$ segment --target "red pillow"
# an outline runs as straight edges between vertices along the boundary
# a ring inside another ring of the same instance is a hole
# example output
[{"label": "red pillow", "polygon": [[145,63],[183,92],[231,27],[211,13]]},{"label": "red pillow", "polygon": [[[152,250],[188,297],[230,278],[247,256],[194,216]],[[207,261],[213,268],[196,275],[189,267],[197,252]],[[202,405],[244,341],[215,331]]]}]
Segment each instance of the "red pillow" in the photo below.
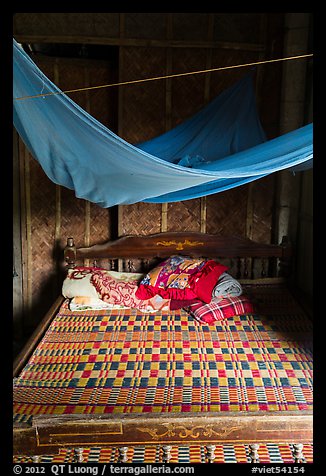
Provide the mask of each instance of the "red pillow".
[{"label": "red pillow", "polygon": [[246,296],[242,295],[235,297],[215,298],[214,297],[210,303],[198,302],[192,304],[186,308],[190,315],[200,322],[210,324],[216,321],[225,319],[236,316],[243,315],[254,312],[252,304]]},{"label": "red pillow", "polygon": [[229,268],[212,260],[208,260],[201,258],[193,258],[175,255],[169,258],[150,271],[140,283],[136,292],[136,296],[140,299],[148,299],[157,294],[165,299],[180,300],[186,301],[188,300],[199,299],[207,303],[211,301],[213,289],[217,282],[220,275]]},{"label": "red pillow", "polygon": [[188,307],[191,304],[196,303],[198,302],[198,298],[193,298],[195,299],[187,300],[180,300],[172,299],[170,300],[170,304],[169,306],[171,311],[173,310],[177,310]]}]

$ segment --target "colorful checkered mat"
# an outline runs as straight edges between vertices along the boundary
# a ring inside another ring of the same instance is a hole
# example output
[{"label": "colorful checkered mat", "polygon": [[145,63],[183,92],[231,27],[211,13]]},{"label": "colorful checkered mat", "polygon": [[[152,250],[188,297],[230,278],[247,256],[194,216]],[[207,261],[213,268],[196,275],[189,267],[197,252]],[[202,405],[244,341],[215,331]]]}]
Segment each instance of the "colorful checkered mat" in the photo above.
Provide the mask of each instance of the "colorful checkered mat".
[{"label": "colorful checkered mat", "polygon": [[65,302],[27,364],[14,383],[14,422],[30,422],[33,415],[46,414],[98,414],[111,413],[252,411],[303,410],[312,409],[312,372],[311,323],[287,290],[271,286],[262,291],[251,290],[251,297],[264,313],[235,317],[209,325],[200,324],[183,311],[174,311],[169,313],[147,314],[135,310],[70,312]]}]

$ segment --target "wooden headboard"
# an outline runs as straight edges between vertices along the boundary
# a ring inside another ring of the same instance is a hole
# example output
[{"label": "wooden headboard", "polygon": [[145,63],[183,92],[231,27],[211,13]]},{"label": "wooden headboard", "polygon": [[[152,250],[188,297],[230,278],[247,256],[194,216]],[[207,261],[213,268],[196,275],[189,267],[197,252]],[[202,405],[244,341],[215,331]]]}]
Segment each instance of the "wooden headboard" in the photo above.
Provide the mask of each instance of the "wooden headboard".
[{"label": "wooden headboard", "polygon": [[64,258],[68,268],[74,268],[77,262],[85,259],[92,260],[93,265],[98,265],[98,260],[109,259],[110,269],[117,268],[116,260],[120,261],[120,271],[136,271],[135,260],[141,261],[137,271],[147,271],[155,259],[162,259],[177,254],[198,257],[204,257],[216,259],[222,262],[231,261],[232,266],[236,271],[236,278],[251,278],[258,277],[288,275],[291,255],[291,247],[285,237],[280,245],[259,243],[246,238],[235,236],[223,236],[194,232],[165,232],[151,235],[129,235],[101,244],[94,245],[90,247],[76,247],[73,238],[68,238],[66,247],[64,251]]}]

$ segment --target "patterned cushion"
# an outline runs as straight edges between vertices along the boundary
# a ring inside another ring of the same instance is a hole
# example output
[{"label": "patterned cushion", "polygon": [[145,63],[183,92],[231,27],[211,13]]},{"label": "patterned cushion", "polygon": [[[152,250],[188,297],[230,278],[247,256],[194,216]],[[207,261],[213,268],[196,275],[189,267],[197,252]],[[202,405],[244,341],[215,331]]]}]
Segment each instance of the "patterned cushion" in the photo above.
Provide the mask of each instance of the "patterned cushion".
[{"label": "patterned cushion", "polygon": [[[143,275],[138,273],[120,273],[96,267],[84,267],[80,266],[68,271],[68,275],[63,284],[62,292],[63,296],[72,299],[78,297],[86,297],[94,299],[99,299],[103,302],[109,304],[111,308],[133,308],[141,310],[145,312],[154,312],[158,310],[168,310],[170,301],[166,300],[159,296],[155,296],[150,299],[144,300],[137,298],[135,294],[139,282]],[[90,300],[86,303],[90,306]]]},{"label": "patterned cushion", "polygon": [[198,302],[192,304],[185,309],[191,314],[190,315],[200,322],[210,324],[214,322],[236,316],[253,313],[254,311],[252,304],[246,296],[242,295],[237,297],[231,297],[231,296],[220,299],[221,298],[213,298],[210,303]]},{"label": "patterned cushion", "polygon": [[212,295],[212,291],[217,282],[219,277],[227,268],[227,267],[212,260],[208,260],[201,258],[196,259],[177,255],[169,258],[151,270],[141,282],[135,295],[141,299],[148,299],[157,294],[161,295],[164,299],[181,300],[192,300],[198,298],[205,302],[210,302]]}]

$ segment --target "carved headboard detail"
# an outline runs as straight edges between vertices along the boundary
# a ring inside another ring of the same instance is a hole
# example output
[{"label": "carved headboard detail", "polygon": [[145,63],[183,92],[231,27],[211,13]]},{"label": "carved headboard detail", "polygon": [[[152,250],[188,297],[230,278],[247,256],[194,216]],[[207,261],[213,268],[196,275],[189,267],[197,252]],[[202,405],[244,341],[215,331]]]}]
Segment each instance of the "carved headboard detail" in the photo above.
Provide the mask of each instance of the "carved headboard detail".
[{"label": "carved headboard detail", "polygon": [[117,259],[119,262],[121,271],[147,271],[156,262],[175,254],[197,257],[204,257],[216,259],[227,264],[237,278],[252,278],[270,276],[288,275],[291,255],[291,247],[285,238],[280,245],[258,243],[246,238],[235,236],[223,236],[194,232],[165,232],[151,235],[128,235],[102,244],[98,244],[88,247],[76,247],[73,238],[68,238],[66,247],[64,251],[64,258],[68,268],[72,268],[79,262],[89,258],[95,266],[102,259],[109,259],[110,269],[117,269]]}]

